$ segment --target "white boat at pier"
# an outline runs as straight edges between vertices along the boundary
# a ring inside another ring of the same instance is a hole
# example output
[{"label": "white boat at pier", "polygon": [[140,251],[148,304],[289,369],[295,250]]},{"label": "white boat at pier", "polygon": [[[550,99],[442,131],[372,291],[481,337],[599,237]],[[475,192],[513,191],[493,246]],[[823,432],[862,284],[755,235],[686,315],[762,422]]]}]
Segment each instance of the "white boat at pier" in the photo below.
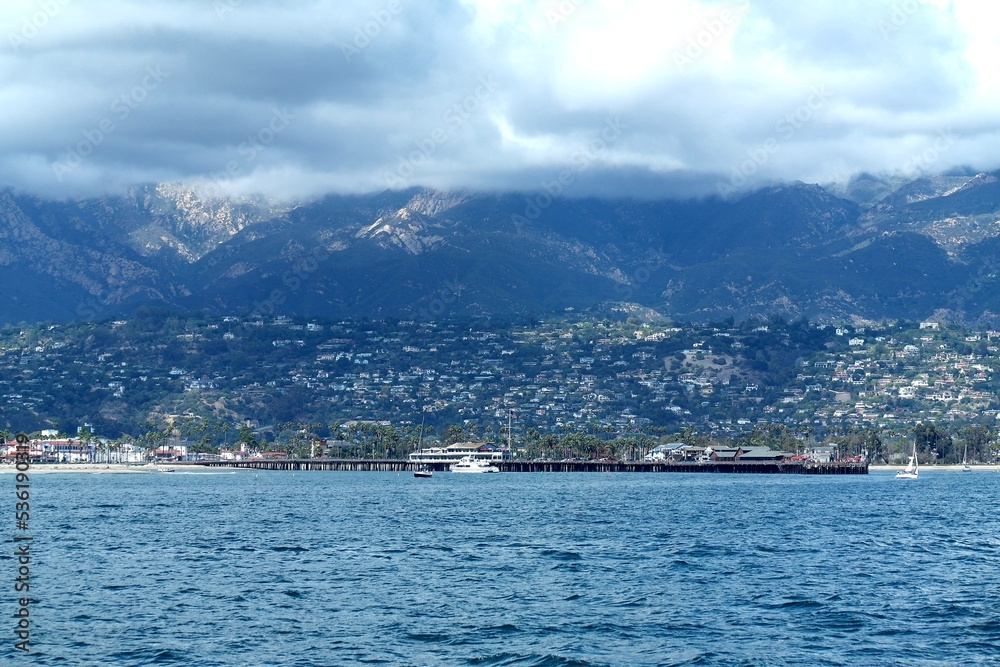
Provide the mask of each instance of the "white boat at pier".
[{"label": "white boat at pier", "polygon": [[450,466],[450,471],[454,473],[500,473],[499,468],[495,465],[483,460],[470,457],[465,457]]}]

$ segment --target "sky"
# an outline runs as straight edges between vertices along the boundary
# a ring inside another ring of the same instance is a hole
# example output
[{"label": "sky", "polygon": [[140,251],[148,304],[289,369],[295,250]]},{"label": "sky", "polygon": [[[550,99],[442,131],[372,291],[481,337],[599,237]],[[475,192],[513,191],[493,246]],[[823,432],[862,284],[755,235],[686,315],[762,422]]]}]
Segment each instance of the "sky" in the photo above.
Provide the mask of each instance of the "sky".
[{"label": "sky", "polygon": [[555,196],[727,196],[782,181],[841,182],[860,172],[907,177],[958,169],[985,171],[1000,168],[1000,3],[988,0],[293,0],[5,0],[0,18],[0,187],[60,198],[94,196],[152,182],[189,182],[208,194],[255,194],[286,200],[420,186],[483,191],[545,191]]}]

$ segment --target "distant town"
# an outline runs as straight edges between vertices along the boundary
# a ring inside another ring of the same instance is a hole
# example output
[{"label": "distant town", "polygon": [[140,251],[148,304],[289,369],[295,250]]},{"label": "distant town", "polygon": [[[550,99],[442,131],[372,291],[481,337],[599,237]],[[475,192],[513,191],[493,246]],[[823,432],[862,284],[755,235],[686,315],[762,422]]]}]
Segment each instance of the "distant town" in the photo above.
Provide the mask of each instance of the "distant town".
[{"label": "distant town", "polygon": [[916,441],[923,461],[996,463],[1000,456],[996,435],[1000,333],[936,321],[818,325],[775,318],[708,324],[669,323],[624,308],[599,315],[567,313],[564,317],[505,321],[321,320],[284,317],[212,317],[146,309],[129,319],[85,324],[22,324],[0,328],[0,385],[5,458],[12,456],[12,434],[29,432],[37,460],[135,462],[205,458],[215,460],[271,456],[404,458],[417,448],[470,442],[527,457],[641,459],[666,443],[767,448],[797,454],[814,451],[838,458],[862,456],[874,462],[899,462]]}]

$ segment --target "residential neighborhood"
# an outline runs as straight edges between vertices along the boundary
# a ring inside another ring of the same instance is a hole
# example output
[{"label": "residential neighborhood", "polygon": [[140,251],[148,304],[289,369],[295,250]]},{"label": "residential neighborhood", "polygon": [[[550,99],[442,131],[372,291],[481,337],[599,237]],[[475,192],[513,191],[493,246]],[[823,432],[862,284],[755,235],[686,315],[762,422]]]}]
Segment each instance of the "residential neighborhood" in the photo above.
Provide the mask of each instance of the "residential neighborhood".
[{"label": "residential neighborhood", "polygon": [[[60,460],[93,460],[95,454],[134,459],[139,449],[167,457],[196,453],[229,456],[295,443],[309,455],[339,455],[351,450],[398,453],[415,447],[419,428],[428,443],[460,439],[521,446],[549,435],[591,434],[603,440],[641,436],[637,458],[660,440],[706,438],[796,450],[850,434],[873,433],[898,456],[916,425],[928,423],[957,438],[968,428],[986,429],[990,437],[977,436],[973,452],[980,460],[994,460],[1000,331],[969,329],[935,321],[832,326],[772,319],[739,323],[685,324],[641,319],[629,313],[520,322],[377,320],[329,322],[299,318],[181,317],[158,312],[98,324],[13,326],[0,330],[0,389],[5,407],[1,426],[10,432],[53,433],[62,437],[36,440],[41,451]],[[86,442],[64,437],[85,427],[102,440]],[[391,427],[397,434],[374,447],[371,433]],[[934,453],[939,458],[955,458],[955,443]]]}]

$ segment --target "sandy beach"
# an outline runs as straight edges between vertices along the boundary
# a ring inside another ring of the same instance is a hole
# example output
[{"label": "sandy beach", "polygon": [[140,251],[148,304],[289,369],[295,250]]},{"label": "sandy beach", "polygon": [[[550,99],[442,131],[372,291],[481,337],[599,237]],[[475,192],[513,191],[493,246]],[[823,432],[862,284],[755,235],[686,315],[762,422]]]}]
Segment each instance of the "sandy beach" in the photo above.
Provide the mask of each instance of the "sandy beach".
[{"label": "sandy beach", "polygon": [[[180,470],[187,472],[212,472],[236,470],[236,468],[214,466],[210,467],[188,464],[159,464],[155,465],[145,464],[141,465],[133,464],[77,463],[75,464],[31,464],[27,471],[29,474],[62,473],[120,474],[143,474],[169,472]],[[12,464],[0,465],[0,474],[18,472],[16,466]]]}]

